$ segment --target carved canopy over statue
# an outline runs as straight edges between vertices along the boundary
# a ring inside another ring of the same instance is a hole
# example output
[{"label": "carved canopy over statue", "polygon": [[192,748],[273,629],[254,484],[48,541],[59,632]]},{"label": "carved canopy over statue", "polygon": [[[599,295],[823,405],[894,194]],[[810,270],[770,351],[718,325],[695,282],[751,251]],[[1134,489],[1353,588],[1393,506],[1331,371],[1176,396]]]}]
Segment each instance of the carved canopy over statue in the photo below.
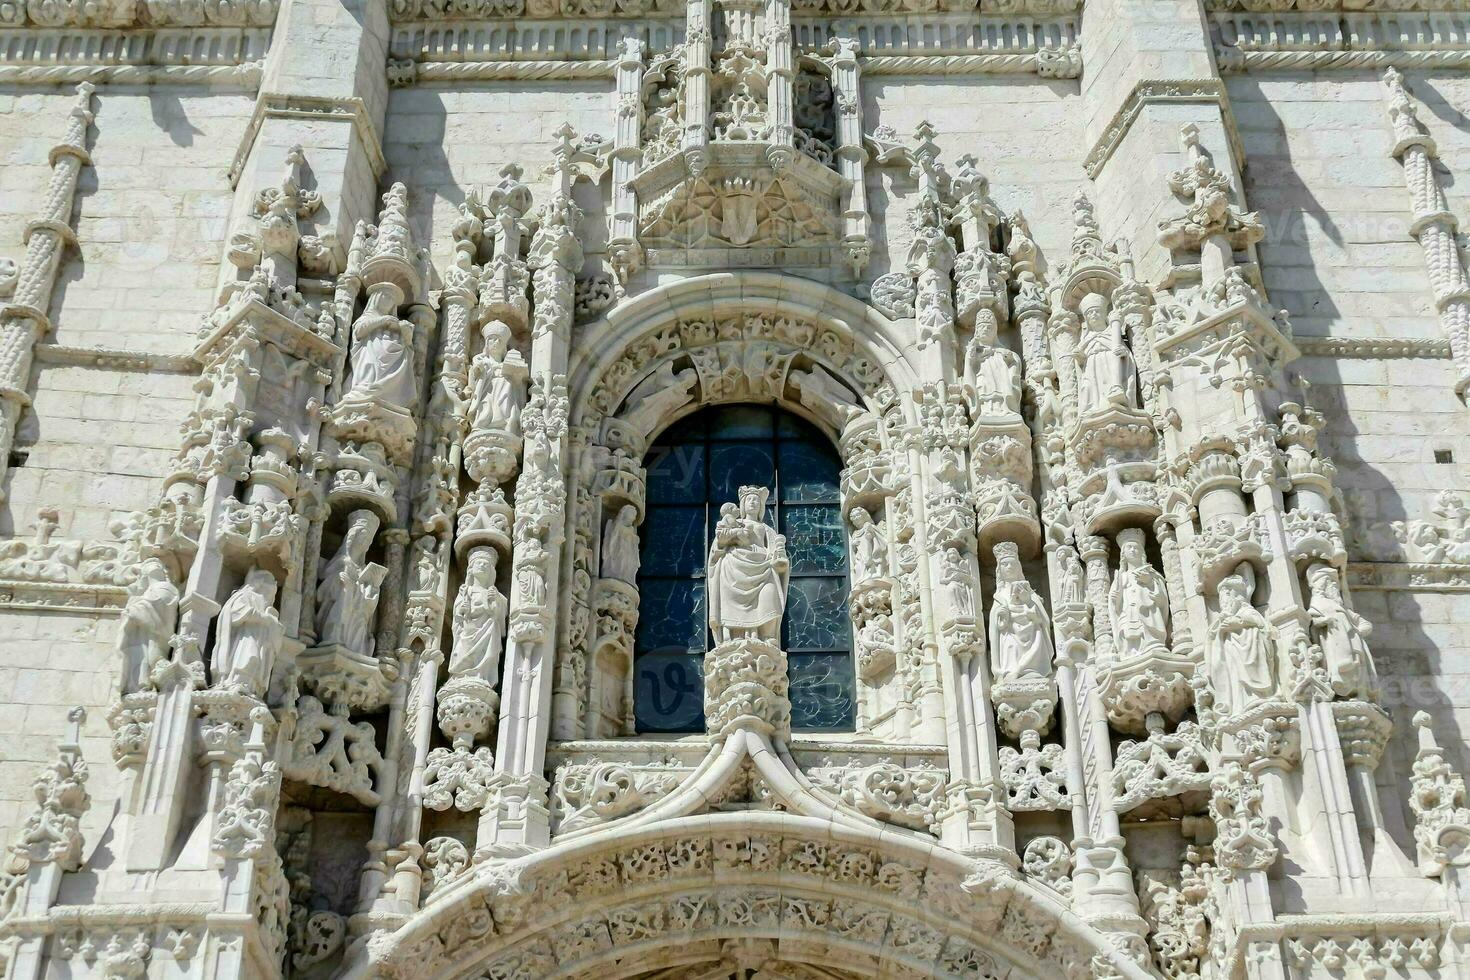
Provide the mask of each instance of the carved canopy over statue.
[{"label": "carved canopy over statue", "polygon": [[743,486],[738,491],[739,507],[728,503],[723,506],[708,559],[709,622],[717,643],[748,636],[773,641],[778,640],[787,595],[789,564],[784,537],[763,521],[768,490],[763,487]]}]

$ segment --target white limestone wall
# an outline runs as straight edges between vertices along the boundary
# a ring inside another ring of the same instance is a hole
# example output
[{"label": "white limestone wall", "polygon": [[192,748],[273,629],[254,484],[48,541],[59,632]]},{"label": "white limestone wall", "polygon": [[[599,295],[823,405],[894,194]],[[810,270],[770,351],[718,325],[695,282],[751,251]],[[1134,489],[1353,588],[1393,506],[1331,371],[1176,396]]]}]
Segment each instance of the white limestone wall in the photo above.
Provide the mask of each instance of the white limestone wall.
[{"label": "white limestone wall", "polygon": [[[940,160],[952,176],[957,172],[956,160],[965,154],[974,155],[978,171],[989,178],[992,198],[1007,212],[1022,210],[1043,253],[1053,261],[1065,256],[1071,236],[1071,200],[1085,185],[1082,105],[1075,80],[1047,80],[1034,77],[936,77],[878,76],[863,80],[863,125],[868,132],[880,124],[892,127],[906,143],[911,143],[915,127],[925,119],[936,128],[935,142],[940,148]],[[870,279],[901,265],[911,236],[906,217],[917,187],[903,167],[880,168],[870,161],[867,181],[876,245],[868,273]]]},{"label": "white limestone wall", "polygon": [[[254,104],[250,98],[172,86],[151,90],[106,86],[93,98],[97,117],[91,132],[93,166],[82,169],[74,214],[80,249],[67,249],[52,301],[50,343],[181,355],[191,350],[200,318],[212,308],[216,276],[227,234],[231,192],[226,173]],[[33,376],[34,409],[21,424],[17,445],[32,448],[27,463],[13,473],[8,500],[0,511],[0,533],[29,531],[39,506],[60,507],[62,537],[106,538],[110,522],[153,501],[168,458],[178,447],[178,426],[192,403],[189,376],[52,365],[42,360]],[[49,174],[45,156],[62,134],[74,97],[66,91],[48,96],[0,94],[0,145],[10,149],[0,160],[0,254],[19,259],[23,226],[38,212]]]},{"label": "white limestone wall", "polygon": [[[383,149],[389,167],[383,182],[403,181],[409,188],[410,217],[418,240],[430,246],[436,265],[443,267],[451,253],[450,229],[467,194],[474,190],[487,191],[499,182],[502,167],[514,163],[524,171],[520,179],[531,189],[537,206],[546,200],[551,185],[543,170],[551,163],[556,131],[568,123],[581,135],[593,133],[612,139],[613,96],[611,80],[525,81],[455,83],[451,86],[416,86],[390,92]],[[588,251],[595,251],[600,243],[588,242]]]},{"label": "white limestone wall", "polygon": [[[141,87],[102,86],[92,100],[97,118],[90,132],[92,164],[81,171],[73,217],[81,248],[67,250],[52,300],[50,342],[72,348],[107,348],[178,355],[190,351],[199,319],[212,308],[217,270],[223,254],[231,196],[227,170],[253,108],[253,98],[181,86]],[[113,521],[152,504],[179,440],[179,426],[193,402],[191,374],[52,363],[42,358],[32,373],[32,400],[16,444],[29,452],[28,460],[10,474],[7,499],[0,506],[0,535],[31,536],[38,507],[56,507],[60,523],[56,537],[109,541]],[[104,822],[119,791],[105,716],[115,682],[112,616],[0,609],[0,841],[10,841],[16,824],[32,806],[31,781],[53,755],[70,707],[82,704],[89,712],[84,743],[94,801],[88,823]],[[21,259],[23,227],[39,213],[49,180],[48,151],[62,138],[75,97],[70,88],[0,90],[0,256]],[[88,827],[89,848],[103,836]]]},{"label": "white limestone wall", "polygon": [[[1299,338],[1441,338],[1420,247],[1409,235],[1408,198],[1402,168],[1390,154],[1392,140],[1378,72],[1229,76],[1229,92],[1247,155],[1246,184],[1249,207],[1260,212],[1268,233],[1259,253],[1271,302],[1288,309]],[[1470,490],[1470,415],[1454,395],[1450,360],[1319,357],[1304,357],[1293,369],[1311,383],[1311,400],[1328,417],[1323,449],[1338,465],[1337,484],[1348,512],[1363,523],[1429,516],[1435,494],[1446,489]],[[1463,747],[1470,728],[1470,629],[1464,593],[1358,591],[1353,598],[1376,627],[1370,641],[1386,684],[1386,705],[1403,724],[1420,708],[1435,714],[1442,740],[1458,763],[1470,761]],[[1410,73],[1409,88],[1424,105],[1421,117],[1441,146],[1451,207],[1462,220],[1470,220],[1470,134],[1452,107],[1470,105],[1470,82]],[[1404,773],[1413,751],[1402,726],[1393,748]],[[1436,463],[1435,450],[1449,450],[1454,462]]]}]

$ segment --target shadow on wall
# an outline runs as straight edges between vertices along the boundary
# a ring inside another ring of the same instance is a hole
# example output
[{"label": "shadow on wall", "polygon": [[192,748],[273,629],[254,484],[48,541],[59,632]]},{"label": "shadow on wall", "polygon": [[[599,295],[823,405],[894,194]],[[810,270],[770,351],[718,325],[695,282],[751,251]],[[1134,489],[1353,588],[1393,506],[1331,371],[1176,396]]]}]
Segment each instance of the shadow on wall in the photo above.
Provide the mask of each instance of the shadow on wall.
[{"label": "shadow on wall", "polygon": [[[1248,205],[1260,210],[1267,235],[1259,247],[1264,280],[1273,300],[1304,326],[1301,335],[1328,336],[1340,331],[1342,314],[1320,274],[1327,258],[1308,240],[1306,221],[1313,220],[1332,245],[1345,250],[1354,244],[1303,180],[1300,161],[1294,160],[1286,126],[1257,80],[1247,75],[1232,79],[1231,88],[1251,166],[1244,175]],[[1416,711],[1429,711],[1452,762],[1463,771],[1470,758],[1453,706],[1470,704],[1470,676],[1461,673],[1452,653],[1441,649],[1425,628],[1425,603],[1452,597],[1365,590],[1354,593],[1355,605],[1376,627],[1369,640],[1383,684],[1383,701],[1396,725],[1387,753],[1388,762],[1376,771],[1385,808],[1397,808],[1410,823],[1407,807],[1408,779],[1417,745],[1410,720]],[[1367,377],[1346,376],[1338,359],[1306,358],[1289,368],[1306,384],[1308,401],[1327,418],[1320,449],[1338,465],[1336,506],[1347,531],[1349,515],[1365,515],[1366,523],[1425,516],[1410,512],[1402,493],[1403,479],[1394,479],[1380,461],[1365,459],[1359,439],[1383,434],[1365,430],[1360,405],[1373,405],[1389,376],[1386,368]],[[1427,91],[1435,113],[1462,130],[1470,126],[1470,120]],[[1385,157],[1391,141],[1386,112],[1366,124],[1382,127]],[[1409,217],[1407,192],[1402,192],[1405,237]],[[1428,362],[1426,375],[1440,376],[1439,362]],[[1361,80],[1378,83],[1374,73],[1363,73]],[[1369,387],[1374,395],[1349,397]],[[1412,854],[1412,839],[1399,842]],[[1446,387],[1447,404],[1455,399]]]},{"label": "shadow on wall", "polygon": [[155,124],[166,133],[176,146],[186,148],[193,146],[195,135],[204,135],[204,130],[194,126],[189,119],[181,98],[174,92],[165,87],[152,89],[148,94],[151,115]]}]

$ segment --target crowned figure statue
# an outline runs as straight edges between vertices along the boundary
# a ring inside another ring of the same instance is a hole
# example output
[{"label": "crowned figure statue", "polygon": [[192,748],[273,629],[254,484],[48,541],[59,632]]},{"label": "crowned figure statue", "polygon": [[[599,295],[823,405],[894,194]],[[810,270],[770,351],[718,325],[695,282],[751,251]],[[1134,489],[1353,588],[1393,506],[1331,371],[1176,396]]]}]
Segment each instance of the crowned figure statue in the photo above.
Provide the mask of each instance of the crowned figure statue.
[{"label": "crowned figure statue", "polygon": [[710,626],[717,643],[742,638],[754,638],[773,642],[778,641],[788,588],[789,563],[784,537],[763,521],[769,491],[765,487],[741,486],[738,492],[739,506],[729,503],[722,507],[708,558],[707,575]]}]

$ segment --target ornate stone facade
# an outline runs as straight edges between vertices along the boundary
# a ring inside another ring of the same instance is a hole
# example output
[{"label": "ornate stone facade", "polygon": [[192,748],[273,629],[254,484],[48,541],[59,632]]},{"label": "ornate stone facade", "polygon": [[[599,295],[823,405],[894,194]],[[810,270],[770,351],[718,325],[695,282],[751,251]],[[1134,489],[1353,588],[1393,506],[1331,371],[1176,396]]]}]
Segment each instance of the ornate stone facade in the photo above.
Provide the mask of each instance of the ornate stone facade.
[{"label": "ornate stone facade", "polygon": [[3,867],[0,948],[6,978],[407,978],[701,980],[1470,977],[1470,808],[1463,776],[1470,579],[1470,288],[1456,220],[1468,210],[1470,6],[1460,0],[980,0],[961,3],[815,0],[208,0],[0,0],[0,254],[0,663]]}]

